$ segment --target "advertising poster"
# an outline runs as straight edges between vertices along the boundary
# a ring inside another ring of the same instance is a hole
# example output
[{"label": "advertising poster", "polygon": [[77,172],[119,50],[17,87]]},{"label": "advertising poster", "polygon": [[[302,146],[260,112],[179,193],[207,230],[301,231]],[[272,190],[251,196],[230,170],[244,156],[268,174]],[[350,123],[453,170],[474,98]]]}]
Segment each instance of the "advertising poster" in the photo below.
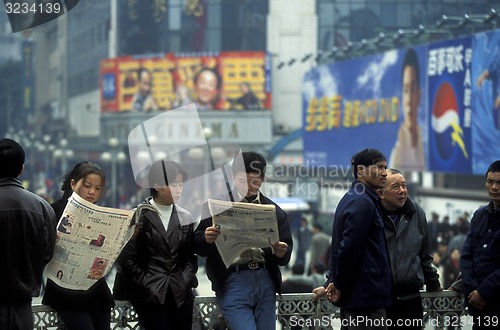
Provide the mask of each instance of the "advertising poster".
[{"label": "advertising poster", "polygon": [[471,92],[473,83],[471,77],[471,63],[472,57],[471,38],[462,38],[431,44],[427,47],[427,72],[429,88],[429,98],[428,102],[429,116],[429,151],[430,157],[429,170],[437,172],[472,173],[471,127],[473,119]]},{"label": "advertising poster", "polygon": [[158,54],[153,56],[139,57],[128,56],[103,60],[101,64],[101,107],[103,112],[155,111],[162,110],[168,110],[192,103],[196,103],[198,111],[215,110],[256,110],[271,109],[271,95],[270,56],[264,52],[222,52],[215,53]]},{"label": "advertising poster", "polygon": [[487,33],[479,33],[474,36],[472,40],[473,53],[472,58],[472,105],[474,110],[472,113],[473,118],[472,123],[472,143],[473,147],[472,154],[472,170],[474,174],[483,175],[485,174],[489,165],[496,160],[500,158],[500,46],[500,33],[498,30]]},{"label": "advertising poster", "polygon": [[[426,64],[424,47],[417,47],[410,51],[405,49],[393,50],[372,56],[318,66],[306,73],[303,86],[304,161],[306,166],[341,166],[350,170],[351,158],[355,153],[365,148],[377,148],[386,155],[389,165],[403,170],[423,170],[426,166],[426,147],[427,141],[425,103],[426,94],[425,81]],[[410,62],[412,69],[404,76],[404,69]]]}]

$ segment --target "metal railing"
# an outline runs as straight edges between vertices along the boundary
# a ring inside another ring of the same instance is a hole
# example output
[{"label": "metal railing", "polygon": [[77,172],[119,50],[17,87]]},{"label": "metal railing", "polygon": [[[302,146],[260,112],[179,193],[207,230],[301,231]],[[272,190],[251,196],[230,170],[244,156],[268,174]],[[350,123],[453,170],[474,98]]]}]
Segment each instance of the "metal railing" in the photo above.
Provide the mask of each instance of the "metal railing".
[{"label": "metal railing", "polygon": [[[311,301],[312,294],[305,293],[301,294],[284,294],[277,297],[277,324],[281,324],[282,329],[288,330],[294,328],[322,330],[338,329],[340,325],[340,313],[339,308],[333,305],[323,298],[316,302]],[[463,300],[456,292],[446,290],[442,292],[422,292],[424,314],[422,327],[429,326],[440,330],[452,325],[461,330],[461,325],[466,324],[467,313],[464,307]],[[226,329],[225,321],[218,307],[214,296],[196,296],[195,301],[193,324],[193,329],[200,330],[219,330]],[[111,329],[140,329],[137,315],[129,302],[125,301],[117,301],[112,311]],[[44,305],[33,305],[33,312],[35,329],[65,329],[58,318],[56,313],[51,307]]]}]

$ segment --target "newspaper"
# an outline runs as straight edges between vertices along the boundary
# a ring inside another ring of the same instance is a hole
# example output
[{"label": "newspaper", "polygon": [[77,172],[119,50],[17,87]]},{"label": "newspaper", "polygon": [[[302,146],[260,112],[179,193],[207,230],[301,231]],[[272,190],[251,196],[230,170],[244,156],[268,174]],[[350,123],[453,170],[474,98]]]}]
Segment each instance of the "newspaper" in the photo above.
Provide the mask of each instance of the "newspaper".
[{"label": "newspaper", "polygon": [[134,210],[125,210],[98,206],[83,199],[74,192],[70,197],[57,226],[57,234],[55,251],[52,259],[45,268],[45,276],[64,288],[76,290],[87,290],[98,280],[107,274],[121,251],[133,234],[135,229],[135,222],[133,218]]},{"label": "newspaper", "polygon": [[235,259],[244,251],[250,248],[261,248],[268,247],[279,240],[279,235],[277,223],[276,210],[274,205],[267,205],[224,201],[209,199],[208,202],[209,209],[212,216],[213,225],[220,228],[220,234],[215,243],[227,269]]}]

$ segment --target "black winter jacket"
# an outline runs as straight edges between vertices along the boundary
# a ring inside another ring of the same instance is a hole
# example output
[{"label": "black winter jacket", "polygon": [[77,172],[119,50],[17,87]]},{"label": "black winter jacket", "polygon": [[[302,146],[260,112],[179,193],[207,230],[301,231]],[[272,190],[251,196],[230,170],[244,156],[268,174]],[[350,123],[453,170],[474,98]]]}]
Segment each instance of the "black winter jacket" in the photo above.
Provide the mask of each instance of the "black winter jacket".
[{"label": "black winter jacket", "polygon": [[2,268],[0,275],[0,304],[6,303],[31,301],[31,298],[39,295],[42,282],[43,267],[51,260],[54,251],[55,241],[55,214],[49,204],[42,198],[24,189],[18,178],[1,178],[0,183],[0,262]]},{"label": "black winter jacket", "polygon": [[433,258],[431,254],[429,240],[427,223],[425,214],[421,207],[408,198],[401,210],[399,223],[396,227],[394,223],[388,216],[384,210],[384,227],[386,242],[390,260],[393,282],[393,288],[394,296],[400,299],[410,299],[419,296],[419,292],[425,283],[427,291],[434,291],[440,287],[439,276],[436,270],[432,265]]},{"label": "black winter jacket", "polygon": [[[192,245],[194,228],[192,216],[189,212],[174,204],[168,228],[165,228],[157,212],[150,210],[146,210],[139,216],[142,226],[137,236],[128,242],[118,259],[119,268],[116,277],[113,291],[115,299],[146,302],[150,303],[163,304],[169,287],[173,293],[178,307],[194,300],[193,288],[197,287],[196,273],[197,269],[197,258],[193,251]],[[151,199],[149,198],[145,203],[149,204]]]},{"label": "black winter jacket", "polygon": [[[500,209],[494,209],[492,201],[488,205],[481,207],[475,211],[471,221],[471,227],[463,247],[460,262],[462,277],[462,289],[466,304],[468,305],[468,295],[476,289],[480,295],[487,303],[485,308],[480,313],[495,313],[500,316]],[[468,306],[470,314],[475,315],[477,312],[473,306]]]}]

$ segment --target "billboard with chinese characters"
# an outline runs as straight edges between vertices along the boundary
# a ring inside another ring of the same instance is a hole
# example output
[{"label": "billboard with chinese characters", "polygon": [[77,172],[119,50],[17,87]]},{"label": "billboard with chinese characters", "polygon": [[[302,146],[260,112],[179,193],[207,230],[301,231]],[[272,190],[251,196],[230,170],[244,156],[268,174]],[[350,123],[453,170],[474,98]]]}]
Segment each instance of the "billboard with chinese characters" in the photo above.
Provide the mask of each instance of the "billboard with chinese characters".
[{"label": "billboard with chinese characters", "polygon": [[403,97],[403,63],[407,55],[407,50],[394,50],[368,57],[315,67],[305,75],[303,88],[304,152],[305,162],[311,165],[328,166],[350,166],[353,153],[368,147],[379,149],[388,157],[404,161],[408,158],[401,152],[409,149],[404,147],[413,136],[405,130],[411,120],[416,133],[416,142],[421,145],[410,148],[419,156],[410,156],[416,160],[410,164],[420,169],[424,167],[426,162],[425,155],[421,152],[427,142],[424,138],[426,123],[425,113],[417,100],[418,96],[425,97],[425,50],[422,46],[411,50],[412,61],[417,62],[420,69],[413,72],[413,77],[406,88],[414,91],[412,109],[407,110],[413,114],[406,113]]},{"label": "billboard with chinese characters", "polygon": [[270,55],[264,52],[222,52],[218,53],[160,54],[139,57],[129,56],[107,59],[101,61],[101,112],[148,111],[168,110],[192,103],[196,103],[198,111],[211,110],[262,110],[271,108],[271,96]]},{"label": "billboard with chinese characters", "polygon": [[428,66],[427,70],[429,97],[427,101],[427,109],[429,121],[429,167],[431,171],[443,172],[472,173],[471,156],[471,90],[472,84],[470,67],[472,58],[471,38],[464,38],[445,41],[429,45],[427,49]]},{"label": "billboard with chinese characters", "polygon": [[500,30],[467,37],[438,42],[406,49],[393,50],[371,56],[323,65],[311,69],[304,76],[303,99],[304,164],[310,166],[349,166],[352,155],[364,148],[377,148],[386,155],[389,166],[404,170],[408,170],[471,174],[484,174],[489,164],[500,156],[500,51],[497,46],[500,41]]}]

